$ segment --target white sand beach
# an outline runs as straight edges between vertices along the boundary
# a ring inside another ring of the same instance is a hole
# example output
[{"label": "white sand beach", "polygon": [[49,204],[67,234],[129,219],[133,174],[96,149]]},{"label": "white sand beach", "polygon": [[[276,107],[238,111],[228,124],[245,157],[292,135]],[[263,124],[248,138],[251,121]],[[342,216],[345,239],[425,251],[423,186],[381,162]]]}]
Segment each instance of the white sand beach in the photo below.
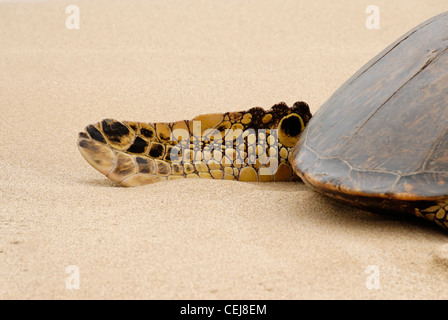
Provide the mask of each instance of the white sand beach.
[{"label": "white sand beach", "polygon": [[[375,4],[380,10],[380,29],[366,29],[366,7],[372,3],[363,0],[209,1],[190,0],[146,1],[73,0],[69,1],[0,1],[0,299],[448,299],[448,233],[419,219],[374,214],[342,204],[313,192],[302,183],[249,183],[200,179],[171,181],[132,188],[119,187],[91,167],[81,156],[77,147],[77,134],[87,125],[106,118],[152,122],[190,119],[199,114],[243,110],[258,106],[269,108],[282,100],[290,105],[299,100],[306,101],[314,112],[354,73],[378,53],[404,33],[429,18],[448,10],[447,0],[376,0]],[[79,29],[66,29],[66,8],[72,4],[79,8]],[[366,284],[373,266],[378,272],[379,289],[369,288]],[[79,288],[66,286],[72,270],[79,270]]]}]

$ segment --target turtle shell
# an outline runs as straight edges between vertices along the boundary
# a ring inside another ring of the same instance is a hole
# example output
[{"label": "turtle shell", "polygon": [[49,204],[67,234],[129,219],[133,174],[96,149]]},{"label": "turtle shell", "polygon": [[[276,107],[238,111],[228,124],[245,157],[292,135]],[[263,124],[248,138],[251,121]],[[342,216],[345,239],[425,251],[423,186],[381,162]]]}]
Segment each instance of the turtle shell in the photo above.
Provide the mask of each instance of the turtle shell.
[{"label": "turtle shell", "polygon": [[354,203],[362,207],[382,208],[398,211],[409,211],[432,220],[436,219],[447,228],[445,207],[448,202],[448,11],[423,23],[404,35],[369,62],[346,82],[314,115],[293,151],[290,158],[295,171],[308,185],[325,194]]}]

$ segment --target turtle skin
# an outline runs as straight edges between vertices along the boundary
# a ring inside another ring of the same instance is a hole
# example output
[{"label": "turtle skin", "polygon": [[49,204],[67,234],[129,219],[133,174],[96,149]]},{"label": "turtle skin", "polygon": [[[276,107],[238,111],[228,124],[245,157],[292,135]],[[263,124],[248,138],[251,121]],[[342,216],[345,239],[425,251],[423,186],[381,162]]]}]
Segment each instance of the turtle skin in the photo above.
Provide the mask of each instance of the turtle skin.
[{"label": "turtle skin", "polygon": [[163,181],[184,178],[201,178],[260,182],[297,180],[297,175],[293,172],[289,159],[290,152],[297,142],[298,138],[311,118],[309,106],[304,102],[297,102],[290,108],[284,103],[280,103],[267,110],[258,107],[242,112],[229,112],[221,114],[209,114],[197,116],[193,119],[167,123],[160,122],[152,123],[121,121],[109,119],[87,126],[83,132],[79,133],[78,142],[79,150],[88,163],[107,177],[123,186],[136,186]]}]

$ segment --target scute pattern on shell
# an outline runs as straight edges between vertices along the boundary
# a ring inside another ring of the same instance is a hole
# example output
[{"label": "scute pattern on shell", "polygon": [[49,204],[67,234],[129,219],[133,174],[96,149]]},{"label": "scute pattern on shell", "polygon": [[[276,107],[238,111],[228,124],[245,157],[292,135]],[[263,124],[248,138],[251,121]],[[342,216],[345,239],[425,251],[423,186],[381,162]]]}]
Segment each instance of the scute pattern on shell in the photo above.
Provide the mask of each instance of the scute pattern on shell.
[{"label": "scute pattern on shell", "polygon": [[354,75],[316,112],[292,153],[293,168],[305,183],[319,192],[366,209],[380,209],[384,211],[406,212],[429,219],[446,228],[448,222],[444,209],[434,212],[437,205],[448,202],[448,11],[421,24],[401,37],[369,62]]}]

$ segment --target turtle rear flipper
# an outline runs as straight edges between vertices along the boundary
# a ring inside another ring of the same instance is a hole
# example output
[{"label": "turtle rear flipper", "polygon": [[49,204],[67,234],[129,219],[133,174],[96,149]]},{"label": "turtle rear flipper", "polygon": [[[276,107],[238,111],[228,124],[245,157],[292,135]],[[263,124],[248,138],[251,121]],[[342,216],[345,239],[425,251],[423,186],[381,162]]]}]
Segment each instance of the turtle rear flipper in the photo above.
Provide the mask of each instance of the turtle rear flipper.
[{"label": "turtle rear flipper", "polygon": [[166,123],[121,122],[109,119],[88,126],[79,135],[78,145],[81,153],[88,163],[112,180],[124,186],[136,186],[166,180],[185,178],[202,178],[247,181],[286,181],[298,178],[292,171],[288,158],[291,150],[311,116],[308,105],[299,101],[291,109],[282,103],[274,106],[267,112],[261,108],[253,108],[248,111],[201,115],[189,120]]},{"label": "turtle rear flipper", "polygon": [[[163,143],[158,143],[151,134],[153,127],[142,124],[140,132],[140,124],[133,122],[121,122],[109,119],[106,119],[98,123],[86,127],[84,132],[79,133],[78,142],[78,147],[82,155],[90,165],[106,176],[110,179],[124,186],[133,186],[142,185],[167,180],[171,173],[170,165],[163,158],[164,152],[166,147]],[[147,153],[151,152],[152,156]]]}]

